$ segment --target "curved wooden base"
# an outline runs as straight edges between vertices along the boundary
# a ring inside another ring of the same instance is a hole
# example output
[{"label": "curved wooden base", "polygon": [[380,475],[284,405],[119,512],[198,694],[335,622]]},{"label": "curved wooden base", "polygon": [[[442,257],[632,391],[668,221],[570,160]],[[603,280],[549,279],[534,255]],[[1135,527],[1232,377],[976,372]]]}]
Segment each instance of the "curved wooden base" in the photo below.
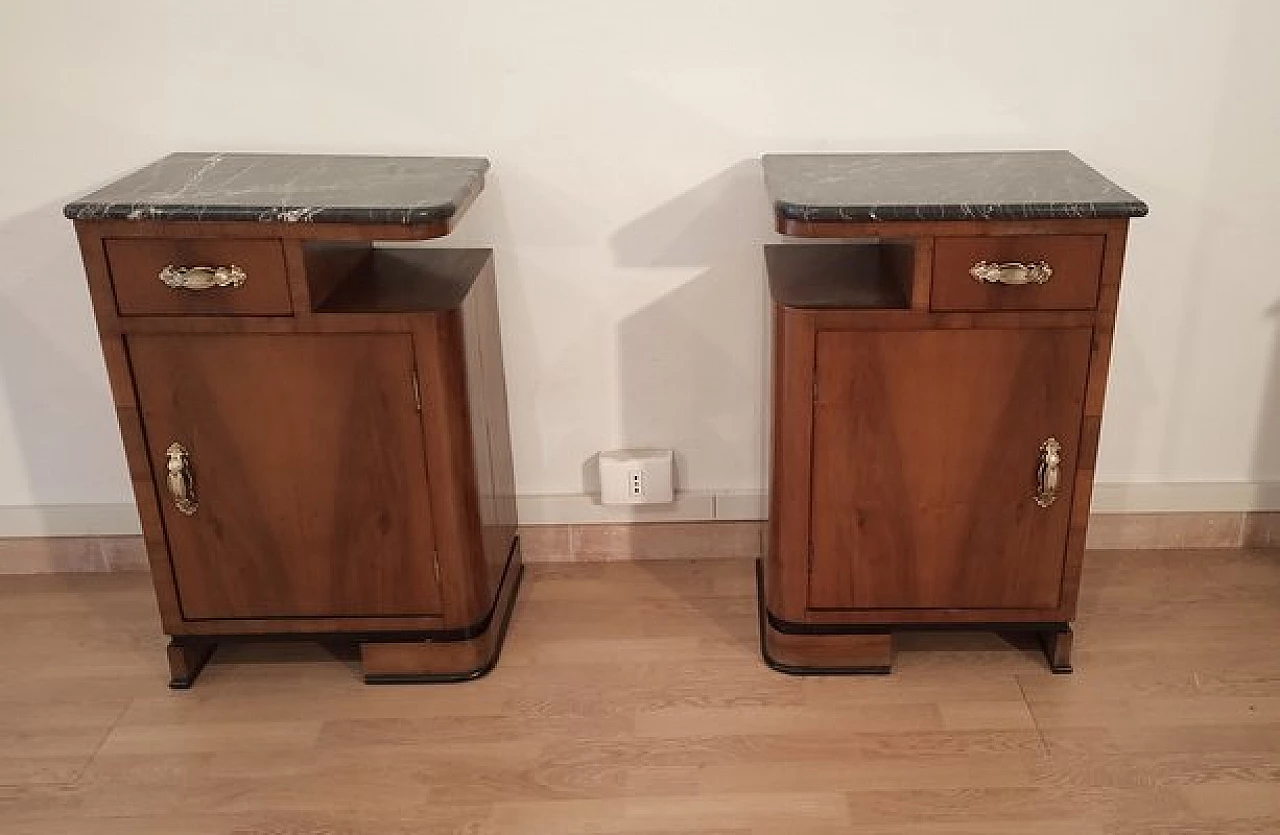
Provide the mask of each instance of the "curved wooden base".
[{"label": "curved wooden base", "polygon": [[834,675],[887,674],[892,670],[892,634],[887,630],[861,634],[788,634],[774,628],[767,614],[764,591],[762,562],[757,560],[757,591],[762,658],[770,668],[792,675]]},{"label": "curved wooden base", "polygon": [[766,620],[762,620],[762,655],[767,665],[778,671],[794,675],[836,675],[889,674],[892,666],[892,636],[890,632],[852,635],[791,635],[774,630]]},{"label": "curved wooden base", "polygon": [[472,680],[486,675],[497,663],[516,598],[523,571],[518,545],[513,552],[498,594],[493,615],[484,631],[474,637],[465,640],[443,641],[434,640],[381,642],[367,641],[359,645],[365,684],[417,683],[442,683]]},{"label": "curved wooden base", "polygon": [[762,560],[757,560],[756,569],[759,622],[762,656],[767,665],[778,671],[795,675],[887,674],[891,672],[893,656],[893,632],[898,631],[969,631],[982,630],[1035,632],[1039,638],[1051,671],[1057,675],[1073,672],[1070,660],[1073,636],[1070,624],[989,623],[832,624],[820,626],[777,622],[768,613]]},{"label": "curved wooden base", "polygon": [[513,544],[491,615],[482,622],[483,630],[455,630],[454,635],[446,632],[424,633],[391,633],[381,636],[376,633],[313,633],[247,634],[220,636],[216,639],[194,636],[173,636],[167,649],[171,677],[169,686],[174,689],[188,689],[193,685],[220,642],[255,641],[309,640],[359,643],[365,683],[422,683],[466,681],[484,676],[496,665],[524,570],[517,538]]}]

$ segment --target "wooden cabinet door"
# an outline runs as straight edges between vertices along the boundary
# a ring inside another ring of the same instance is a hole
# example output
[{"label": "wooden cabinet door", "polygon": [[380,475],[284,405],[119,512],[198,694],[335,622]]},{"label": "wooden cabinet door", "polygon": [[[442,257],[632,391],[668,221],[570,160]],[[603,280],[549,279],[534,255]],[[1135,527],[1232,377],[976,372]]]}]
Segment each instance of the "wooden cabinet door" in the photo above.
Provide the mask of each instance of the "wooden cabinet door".
[{"label": "wooden cabinet door", "polygon": [[[823,331],[817,337],[813,438],[809,604],[810,608],[1050,608],[1058,606],[1092,331],[1078,328],[899,331]],[[1062,445],[1060,488],[1055,502],[1044,508],[1035,501],[1041,444],[1052,436]]]},{"label": "wooden cabinet door", "polygon": [[[183,614],[188,619],[423,615],[440,612],[420,417],[416,404],[412,340],[408,334],[167,334],[129,336],[128,346]],[[168,484],[169,447],[176,442],[186,449],[197,505],[189,516],[177,506]]]}]

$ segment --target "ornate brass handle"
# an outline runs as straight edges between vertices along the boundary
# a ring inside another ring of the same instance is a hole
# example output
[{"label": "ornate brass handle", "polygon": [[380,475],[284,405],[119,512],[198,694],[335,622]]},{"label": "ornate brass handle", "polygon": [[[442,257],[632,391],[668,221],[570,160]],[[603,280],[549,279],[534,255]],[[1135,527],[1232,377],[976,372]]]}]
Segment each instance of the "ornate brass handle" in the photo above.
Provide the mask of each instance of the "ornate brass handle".
[{"label": "ornate brass handle", "polygon": [[1053,271],[1049,263],[1043,260],[1034,263],[1012,262],[995,263],[984,261],[977,262],[969,270],[970,275],[979,283],[1012,285],[1043,284],[1047,283],[1052,275]]},{"label": "ornate brass handle", "polygon": [[245,284],[248,274],[240,267],[235,265],[219,266],[180,266],[169,264],[160,271],[159,278],[166,286],[177,289],[200,290],[225,287],[230,288],[237,288]]},{"label": "ornate brass handle", "polygon": [[1039,447],[1039,462],[1037,470],[1037,488],[1034,498],[1037,505],[1043,508],[1051,506],[1056,500],[1060,486],[1061,474],[1061,458],[1062,446],[1055,437],[1049,437]]},{"label": "ornate brass handle", "polygon": [[181,513],[188,516],[196,513],[199,505],[195,490],[195,481],[188,451],[180,444],[175,442],[169,446],[166,452],[167,462],[167,486],[176,508]]}]

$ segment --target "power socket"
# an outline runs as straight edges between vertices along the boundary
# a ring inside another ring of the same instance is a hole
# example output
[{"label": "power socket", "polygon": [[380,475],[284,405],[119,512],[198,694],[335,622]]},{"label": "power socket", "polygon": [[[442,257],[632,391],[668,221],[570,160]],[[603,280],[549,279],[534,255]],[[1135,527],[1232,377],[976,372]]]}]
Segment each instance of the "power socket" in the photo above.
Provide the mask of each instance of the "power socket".
[{"label": "power socket", "polygon": [[674,455],[671,449],[628,449],[601,452],[598,457],[601,503],[606,504],[655,504],[668,503],[674,501]]}]

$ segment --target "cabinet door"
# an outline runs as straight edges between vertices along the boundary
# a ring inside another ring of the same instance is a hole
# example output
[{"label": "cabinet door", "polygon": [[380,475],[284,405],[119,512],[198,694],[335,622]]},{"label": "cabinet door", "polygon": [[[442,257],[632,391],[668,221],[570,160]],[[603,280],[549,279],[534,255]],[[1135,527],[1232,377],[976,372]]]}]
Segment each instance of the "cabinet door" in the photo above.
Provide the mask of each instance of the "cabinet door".
[{"label": "cabinet door", "polygon": [[[809,605],[814,608],[1048,608],[1058,606],[1091,336],[1090,329],[967,330],[820,332],[817,343],[813,441]],[[1052,436],[1061,444],[1060,485],[1055,502],[1044,508],[1035,501],[1042,444]]]},{"label": "cabinet door", "polygon": [[[128,346],[183,614],[188,619],[421,615],[440,612],[422,436],[416,403],[412,341],[408,334],[294,334],[164,335],[129,336]],[[182,511],[172,491],[182,492],[183,472],[191,472],[195,506]],[[168,452],[175,443],[185,448],[187,470]]]}]

